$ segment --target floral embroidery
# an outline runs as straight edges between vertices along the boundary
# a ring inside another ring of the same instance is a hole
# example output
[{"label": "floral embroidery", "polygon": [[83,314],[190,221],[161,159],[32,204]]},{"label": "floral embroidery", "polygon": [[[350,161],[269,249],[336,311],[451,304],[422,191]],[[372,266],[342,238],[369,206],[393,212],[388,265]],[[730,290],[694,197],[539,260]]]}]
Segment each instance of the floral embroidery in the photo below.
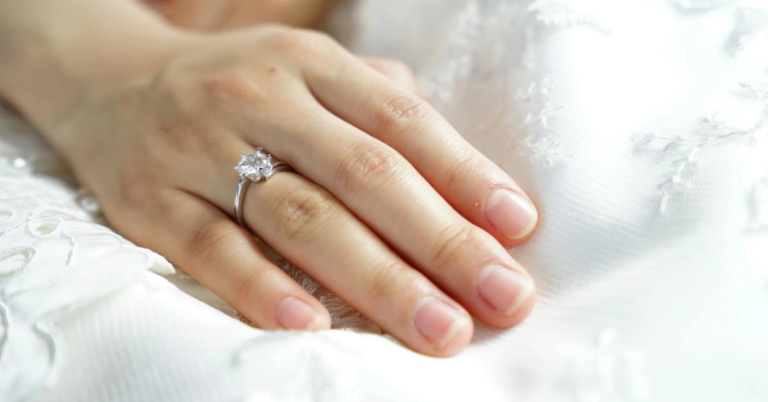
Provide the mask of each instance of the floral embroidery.
[{"label": "floral embroidery", "polygon": [[671,198],[691,187],[696,177],[696,173],[700,162],[700,156],[703,150],[712,147],[718,146],[724,143],[740,141],[744,143],[750,143],[763,129],[763,122],[750,129],[743,129],[729,125],[715,113],[701,119],[699,125],[700,131],[691,136],[676,136],[670,137],[657,135],[653,133],[637,133],[634,138],[636,145],[652,150],[663,152],[662,157],[670,167],[670,172],[667,179],[658,184],[658,188],[661,192],[659,204],[659,213],[666,214]]},{"label": "floral embroidery", "polygon": [[[60,353],[59,334],[50,320],[113,291],[148,270],[168,274],[173,270],[164,259],[148,250],[137,247],[105,227],[93,223],[74,203],[74,195],[56,181],[33,176],[25,171],[27,164],[17,162],[9,164],[0,164],[0,210],[11,212],[0,212],[0,319],[3,331],[0,335],[0,387],[8,401],[23,401],[36,394],[55,379]],[[103,252],[92,254],[79,252],[83,245],[100,248]],[[25,354],[8,353],[9,350],[19,350],[19,345],[24,345]],[[33,358],[33,352],[48,358]],[[27,368],[22,372],[14,369],[23,366]],[[107,276],[103,273],[106,266],[109,271]]]},{"label": "floral embroidery", "polygon": [[[763,109],[758,114],[754,123],[747,127],[741,127],[735,124],[731,124],[718,112],[711,113],[700,119],[698,127],[690,136],[664,136],[649,132],[634,134],[635,145],[645,150],[653,150],[661,152],[662,163],[666,163],[670,169],[669,177],[657,185],[660,191],[659,210],[661,214],[666,214],[672,198],[690,188],[695,180],[702,152],[706,149],[717,147],[729,143],[737,143],[747,146],[755,145],[759,140],[768,136],[768,81],[740,81],[734,95],[749,101],[763,102]],[[756,208],[750,200],[754,215]]]},{"label": "floral embroidery", "polygon": [[[507,155],[513,153],[549,164],[558,158],[572,156],[562,150],[560,142],[548,135],[549,123],[564,106],[549,103],[548,96],[551,80],[529,81],[520,88],[511,87],[525,81],[518,76],[528,76],[534,66],[532,47],[533,37],[542,29],[580,24],[596,27],[601,26],[591,14],[560,0],[537,0],[526,5],[513,2],[490,2],[470,1],[460,16],[454,34],[421,77],[421,85],[425,96],[439,111],[460,97],[462,91],[472,82],[493,80],[509,82],[503,102],[495,112],[470,135],[476,137],[490,130],[502,130],[508,137],[504,150]],[[510,159],[503,155],[502,160]],[[515,96],[505,96],[510,93]]]},{"label": "floral embroidery", "polygon": [[466,80],[471,71],[473,47],[481,27],[482,20],[480,7],[477,1],[470,1],[458,19],[448,46],[433,63],[440,67],[431,69],[429,73],[421,77],[420,87],[424,96],[429,99],[437,107],[451,102],[462,83]]},{"label": "floral embroidery", "polygon": [[506,148],[510,152],[516,150],[520,156],[528,156],[536,160],[543,160],[550,166],[555,158],[572,156],[560,151],[560,143],[546,135],[550,122],[564,106],[553,106],[549,100],[549,91],[552,81],[548,79],[544,79],[538,82],[531,82],[525,90],[521,88],[516,91],[512,105],[507,111],[508,119],[506,126],[506,132],[511,136]]}]

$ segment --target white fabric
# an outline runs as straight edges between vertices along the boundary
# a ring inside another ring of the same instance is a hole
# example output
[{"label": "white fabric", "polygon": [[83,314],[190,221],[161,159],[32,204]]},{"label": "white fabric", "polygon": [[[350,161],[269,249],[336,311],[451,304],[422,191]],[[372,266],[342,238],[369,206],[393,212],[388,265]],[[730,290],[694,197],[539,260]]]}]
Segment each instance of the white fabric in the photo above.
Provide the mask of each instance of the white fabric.
[{"label": "white fabric", "polygon": [[541,209],[541,226],[530,242],[511,251],[533,273],[540,290],[540,300],[530,318],[513,330],[497,330],[478,324],[473,344],[455,359],[434,359],[416,354],[383,336],[340,331],[316,334],[264,332],[250,327],[185,294],[158,273],[225,312],[226,305],[172,272],[163,258],[135,246],[97,225],[79,208],[71,188],[35,174],[17,156],[32,159],[36,170],[62,172],[53,154],[18,122],[0,119],[0,227],[0,400],[7,401],[618,401],[768,401],[768,10],[763,0],[541,0],[531,1],[413,0],[367,1],[348,9],[357,30],[346,32],[349,45],[358,52],[403,58],[419,70],[424,95],[477,147],[499,163],[520,183]]}]

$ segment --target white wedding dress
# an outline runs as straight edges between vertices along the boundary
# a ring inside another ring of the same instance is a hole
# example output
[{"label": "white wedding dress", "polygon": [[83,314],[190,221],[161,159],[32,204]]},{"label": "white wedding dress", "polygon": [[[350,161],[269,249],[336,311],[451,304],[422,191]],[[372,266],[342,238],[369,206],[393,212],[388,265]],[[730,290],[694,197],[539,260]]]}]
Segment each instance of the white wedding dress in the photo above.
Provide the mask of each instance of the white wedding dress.
[{"label": "white wedding dress", "polygon": [[[510,252],[529,269],[539,285],[540,299],[531,316],[517,328],[502,331],[478,324],[473,343],[456,358],[436,359],[416,354],[375,329],[322,290],[313,289],[333,309],[335,326],[357,329],[313,333],[260,331],[242,323],[228,306],[153,252],[139,248],[94,221],[92,200],[77,196],[75,187],[46,175],[66,176],[64,165],[30,128],[7,112],[0,120],[0,400],[10,402],[127,401],[576,401],[580,402],[681,401],[768,402],[768,2],[764,0],[419,0],[361,1],[338,10],[333,27],[355,52],[401,58],[418,70],[423,94],[476,146],[506,169],[540,207],[541,225],[531,240]],[[308,287],[312,283],[294,272]]]}]

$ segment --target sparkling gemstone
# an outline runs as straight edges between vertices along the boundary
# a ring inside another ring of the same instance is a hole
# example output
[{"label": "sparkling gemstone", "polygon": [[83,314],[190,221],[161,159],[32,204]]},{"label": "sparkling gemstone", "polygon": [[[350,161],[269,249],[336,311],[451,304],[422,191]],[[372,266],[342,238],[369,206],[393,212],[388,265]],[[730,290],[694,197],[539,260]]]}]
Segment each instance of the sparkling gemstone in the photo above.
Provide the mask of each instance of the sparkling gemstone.
[{"label": "sparkling gemstone", "polygon": [[27,166],[28,162],[25,158],[21,157],[17,157],[12,160],[12,165],[17,168],[23,168]]},{"label": "sparkling gemstone", "polygon": [[271,158],[271,155],[264,153],[261,148],[258,148],[255,153],[247,155],[245,154],[241,155],[241,161],[234,167],[241,177],[247,178],[253,181],[260,181],[265,176],[271,173],[273,169]]}]

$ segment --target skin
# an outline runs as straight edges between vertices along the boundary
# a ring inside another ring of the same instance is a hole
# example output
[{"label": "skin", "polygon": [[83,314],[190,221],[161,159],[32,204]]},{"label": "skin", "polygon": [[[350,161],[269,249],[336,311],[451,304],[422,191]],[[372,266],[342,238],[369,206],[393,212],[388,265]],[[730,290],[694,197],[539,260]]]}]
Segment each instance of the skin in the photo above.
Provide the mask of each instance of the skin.
[{"label": "skin", "polygon": [[273,23],[277,22],[288,25],[299,27],[315,27],[337,1],[331,0],[143,0],[157,11],[168,21],[178,26],[195,30],[208,31],[222,30],[268,22]]},{"label": "skin", "polygon": [[[239,177],[231,167],[259,145],[291,165],[297,173],[280,173],[268,181],[250,185],[244,210],[249,230],[318,281],[416,351],[435,356],[452,356],[466,347],[472,336],[471,316],[502,329],[520,323],[534,306],[535,292],[528,273],[504,250],[529,238],[537,217],[520,233],[504,234],[489,219],[489,195],[503,188],[529,202],[515,182],[469,144],[425,102],[412,93],[413,77],[401,64],[383,60],[359,60],[322,33],[269,24],[214,34],[179,30],[132,2],[0,0],[0,92],[30,119],[70,163],[82,184],[95,192],[112,227],[132,241],[162,253],[264,329],[329,329],[331,319],[324,307],[260,252],[249,232],[232,221],[232,202]],[[531,286],[525,294],[501,294],[497,279],[511,275]],[[492,296],[478,291],[482,278],[493,278]],[[494,307],[499,300],[514,309]],[[488,266],[500,268],[486,276]]]}]

